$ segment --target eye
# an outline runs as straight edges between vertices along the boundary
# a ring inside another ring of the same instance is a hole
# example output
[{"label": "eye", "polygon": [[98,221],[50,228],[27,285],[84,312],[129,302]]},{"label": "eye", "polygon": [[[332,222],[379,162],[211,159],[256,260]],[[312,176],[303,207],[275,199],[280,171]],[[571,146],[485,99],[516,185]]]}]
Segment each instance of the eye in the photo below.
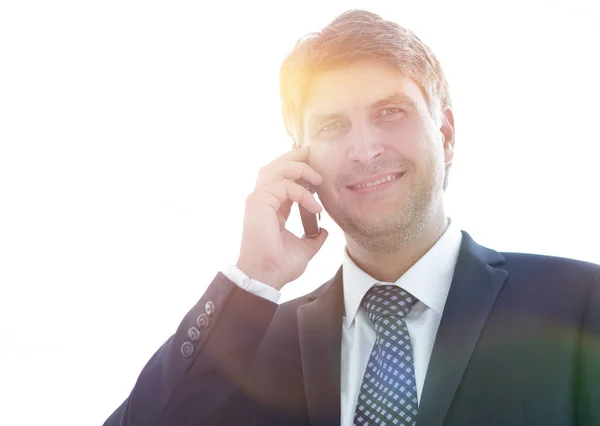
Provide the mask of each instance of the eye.
[{"label": "eye", "polygon": [[399,114],[404,112],[402,109],[394,107],[389,107],[391,108],[386,108],[380,111],[378,115],[378,116],[382,116],[385,117],[394,115]]},{"label": "eye", "polygon": [[320,132],[326,132],[338,129],[338,128],[342,127],[342,123],[338,121],[336,121],[328,124],[321,128]]}]

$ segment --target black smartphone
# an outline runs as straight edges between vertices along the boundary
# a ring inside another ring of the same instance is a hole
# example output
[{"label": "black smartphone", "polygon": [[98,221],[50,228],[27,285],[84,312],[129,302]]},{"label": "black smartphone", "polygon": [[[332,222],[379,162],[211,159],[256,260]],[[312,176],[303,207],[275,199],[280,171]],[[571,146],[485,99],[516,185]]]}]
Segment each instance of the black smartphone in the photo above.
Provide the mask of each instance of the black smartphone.
[{"label": "black smartphone", "polygon": [[[319,235],[321,231],[319,224],[320,217],[320,213],[316,214],[309,211],[299,203],[296,203],[298,206],[304,230],[304,233],[307,238],[313,238]],[[317,191],[312,185],[302,179],[299,183],[306,188],[313,194]]]},{"label": "black smartphone", "polygon": [[308,238],[314,238],[320,234],[320,228],[319,223],[320,217],[320,213],[316,214],[311,213],[305,208],[299,204],[298,205],[299,210],[304,230],[305,236]]}]

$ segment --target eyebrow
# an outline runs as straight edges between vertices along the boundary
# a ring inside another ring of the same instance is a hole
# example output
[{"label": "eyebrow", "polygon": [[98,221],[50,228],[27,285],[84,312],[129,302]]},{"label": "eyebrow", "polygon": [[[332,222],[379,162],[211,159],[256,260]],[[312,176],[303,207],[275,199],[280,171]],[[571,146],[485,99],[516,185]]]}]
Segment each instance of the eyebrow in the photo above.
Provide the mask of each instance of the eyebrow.
[{"label": "eyebrow", "polygon": [[394,94],[378,100],[374,102],[370,106],[370,108],[375,109],[387,105],[396,103],[397,104],[403,104],[415,108],[419,107],[416,101],[407,95],[403,93],[394,93]]}]

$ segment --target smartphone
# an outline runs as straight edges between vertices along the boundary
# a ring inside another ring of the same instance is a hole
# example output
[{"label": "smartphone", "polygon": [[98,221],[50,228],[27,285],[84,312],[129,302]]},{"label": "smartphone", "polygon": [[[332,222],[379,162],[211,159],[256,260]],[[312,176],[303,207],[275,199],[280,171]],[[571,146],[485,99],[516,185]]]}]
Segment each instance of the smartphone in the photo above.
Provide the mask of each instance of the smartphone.
[{"label": "smartphone", "polygon": [[300,213],[305,235],[308,238],[313,238],[319,235],[321,231],[320,230],[319,222],[320,218],[320,213],[316,214],[311,213],[305,208],[302,205],[298,204],[299,211]]},{"label": "smartphone", "polygon": [[[312,238],[316,237],[320,234],[321,230],[319,224],[320,217],[320,213],[316,214],[312,213],[300,204],[296,203],[298,206],[304,230],[304,233],[307,238]],[[302,179],[299,183],[306,188],[313,194],[317,191],[312,185]]]}]

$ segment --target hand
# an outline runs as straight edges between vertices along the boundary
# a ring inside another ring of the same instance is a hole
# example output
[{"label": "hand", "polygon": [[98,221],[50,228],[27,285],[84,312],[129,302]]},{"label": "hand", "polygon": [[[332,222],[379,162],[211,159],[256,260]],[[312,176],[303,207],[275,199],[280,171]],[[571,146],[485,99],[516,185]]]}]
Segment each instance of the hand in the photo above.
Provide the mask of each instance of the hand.
[{"label": "hand", "polygon": [[240,253],[236,266],[248,276],[271,286],[279,290],[286,284],[298,278],[305,270],[308,263],[322,246],[329,233],[322,227],[319,236],[312,238],[299,238],[285,228],[285,224],[290,213],[293,202],[297,202],[310,212],[316,214],[322,212],[322,207],[315,199],[311,191],[294,181],[303,180],[317,187],[322,181],[322,177],[307,163],[310,147],[306,146],[282,155],[261,169],[254,190],[246,199],[243,232]]}]

